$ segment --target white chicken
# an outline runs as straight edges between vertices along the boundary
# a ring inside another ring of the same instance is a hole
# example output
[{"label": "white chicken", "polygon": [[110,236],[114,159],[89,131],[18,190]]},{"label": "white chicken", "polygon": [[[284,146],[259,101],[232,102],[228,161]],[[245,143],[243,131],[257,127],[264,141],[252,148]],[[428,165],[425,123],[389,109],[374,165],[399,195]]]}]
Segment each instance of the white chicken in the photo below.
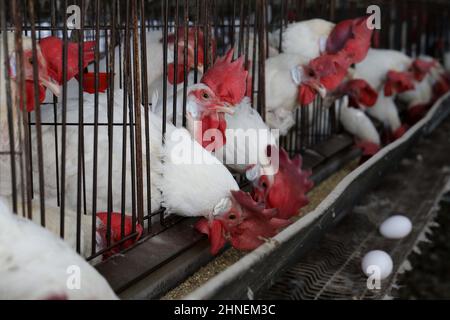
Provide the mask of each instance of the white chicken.
[{"label": "white chicken", "polygon": [[[82,126],[84,155],[83,163],[85,175],[86,195],[86,207],[92,209],[94,193],[93,184],[96,180],[96,204],[97,212],[108,210],[108,168],[109,154],[108,150],[109,138],[112,138],[113,148],[111,155],[112,203],[113,210],[120,210],[122,203],[122,186],[125,193],[131,193],[132,183],[132,164],[130,148],[130,130],[130,126],[116,124],[130,123],[128,111],[123,109],[124,92],[120,89],[114,91],[113,118],[113,135],[109,137],[108,128],[108,99],[106,94],[99,94],[98,112],[97,151],[94,150],[95,129],[93,125]],[[42,127],[42,137],[45,179],[45,193],[46,201],[51,205],[56,206],[57,188],[55,161],[58,155],[61,167],[61,155],[63,143],[65,143],[66,150],[65,169],[65,194],[66,206],[70,209],[75,211],[77,207],[78,153],[79,130],[77,125],[79,116],[79,109],[78,102],[74,100],[69,100],[66,107],[67,117],[71,121],[66,127],[66,141],[62,140],[62,126],[58,126],[58,149],[55,144],[54,132],[55,128],[51,125]],[[160,192],[152,185],[159,177],[160,150],[162,137],[160,127],[162,122],[156,117],[149,117],[150,124],[150,160],[152,165],[150,186],[144,178],[144,195],[147,187],[151,187],[151,204],[152,210],[158,209],[161,201]],[[95,95],[84,95],[84,105],[83,124],[93,124],[95,117]],[[53,112],[51,107],[42,108],[42,121],[51,123],[53,119]],[[126,196],[125,211],[130,214],[132,210],[132,198]],[[62,105],[58,104],[57,122],[62,122]],[[143,168],[147,168],[145,155],[147,151],[143,147]],[[97,172],[94,176],[94,157],[96,152],[97,157],[96,162]],[[32,146],[35,147],[37,137],[32,130],[33,138]],[[126,173],[125,181],[122,180],[123,165]],[[142,124],[142,136],[145,137],[145,128]],[[144,207],[147,207],[147,198],[144,197]],[[35,175],[38,169],[34,166]],[[122,157],[125,150],[125,159]],[[126,139],[122,139],[125,133]],[[38,152],[34,148],[33,153]],[[57,149],[59,154],[55,154]]]},{"label": "white chicken", "polygon": [[229,167],[238,172],[242,173],[246,171],[250,166],[258,164],[263,167],[269,165],[269,159],[266,152],[268,146],[274,146],[278,145],[277,141],[278,135],[276,130],[271,130],[263,120],[257,110],[252,108],[249,97],[244,97],[240,103],[234,107],[234,113],[225,115],[225,119],[227,126],[225,133],[226,139],[226,144],[215,152],[216,157]]},{"label": "white chicken", "polygon": [[[322,53],[325,52],[327,39],[330,33],[336,25],[334,23],[321,19],[312,19],[289,24],[282,34],[282,40],[281,49],[283,53],[300,54],[309,59],[312,59],[318,56]],[[277,43],[280,34],[280,30],[272,31],[271,40],[271,46],[278,47],[279,43]]]},{"label": "white chicken", "polygon": [[375,147],[380,147],[381,143],[380,137],[374,125],[370,119],[365,113],[365,112],[356,108],[349,107],[349,100],[348,96],[344,96],[340,101],[336,101],[335,107],[336,109],[336,113],[339,117],[340,122],[346,131],[352,134],[356,139],[357,143],[364,144],[371,144]]},{"label": "white chicken", "polygon": [[[0,34],[0,153],[0,169],[2,177],[0,180],[0,195],[10,196],[12,188],[11,160],[10,155],[11,151],[20,152],[19,127],[21,126],[18,117],[20,103],[19,98],[17,80],[16,57],[14,33],[8,32],[5,34]],[[22,43],[24,62],[23,68],[25,77],[24,81],[26,97],[26,107],[28,111],[33,111],[35,102],[34,88],[32,42],[31,38],[23,36]],[[55,94],[59,96],[59,88],[49,76],[48,73],[47,63],[41,51],[40,46],[36,44],[37,63],[39,76],[38,83],[40,94],[48,88]],[[19,157],[15,156],[14,162],[16,166],[16,183],[15,188],[19,188],[18,179],[18,172]],[[6,58],[3,38],[5,36],[7,37],[8,53]],[[10,108],[12,122],[8,121],[8,105],[10,102]],[[6,75],[9,74],[10,96],[8,92]],[[9,126],[11,125],[13,136],[10,136]],[[12,100],[8,102],[8,96]],[[39,98],[42,102],[41,94]]]},{"label": "white chicken", "polygon": [[408,72],[412,62],[412,59],[399,51],[383,49],[370,49],[366,58],[355,66],[355,70],[354,79],[364,79],[373,88],[378,91],[378,98],[375,105],[366,110],[367,113],[384,124],[388,130],[396,138],[400,137],[406,130],[402,125],[394,99],[396,94],[413,88],[413,82],[412,75]]},{"label": "white chicken", "polygon": [[[298,88],[299,81],[296,78],[294,70],[299,66],[309,62],[308,58],[298,54],[283,53],[267,59],[265,63],[265,81],[266,103],[266,121],[269,127],[280,130],[280,135],[286,135],[289,129],[294,125],[293,110],[297,106]],[[318,91],[324,96],[326,90],[317,83],[314,83]]]},{"label": "white chicken", "polygon": [[65,242],[49,231],[26,219],[20,218],[12,213],[4,199],[0,197],[0,299],[21,299],[25,300],[38,299],[97,299],[114,300],[118,298],[104,278],[80,256],[75,253]]}]

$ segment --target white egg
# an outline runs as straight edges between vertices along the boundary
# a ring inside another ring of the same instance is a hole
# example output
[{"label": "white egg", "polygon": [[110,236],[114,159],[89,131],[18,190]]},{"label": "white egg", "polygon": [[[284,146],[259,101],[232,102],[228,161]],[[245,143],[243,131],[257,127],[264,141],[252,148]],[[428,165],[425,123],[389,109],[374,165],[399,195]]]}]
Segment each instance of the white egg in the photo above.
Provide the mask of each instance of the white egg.
[{"label": "white egg", "polygon": [[370,276],[379,277],[380,280],[387,278],[391,273],[393,269],[393,262],[390,256],[386,252],[379,250],[374,250],[367,253],[362,260],[362,269],[366,276]]},{"label": "white egg", "polygon": [[380,226],[379,230],[382,236],[389,239],[400,239],[405,237],[411,232],[412,228],[412,224],[409,218],[401,215],[394,215],[385,220]]}]

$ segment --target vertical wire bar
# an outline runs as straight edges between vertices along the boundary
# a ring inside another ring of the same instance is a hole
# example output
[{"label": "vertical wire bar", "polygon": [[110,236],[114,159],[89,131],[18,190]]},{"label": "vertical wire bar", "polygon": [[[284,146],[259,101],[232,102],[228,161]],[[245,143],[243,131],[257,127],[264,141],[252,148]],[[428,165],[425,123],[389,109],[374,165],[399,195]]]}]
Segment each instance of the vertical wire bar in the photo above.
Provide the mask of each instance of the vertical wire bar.
[{"label": "vertical wire bar", "polygon": [[[63,46],[62,59],[63,61],[62,65],[63,69],[62,76],[63,85],[62,96],[62,131],[61,138],[62,142],[61,155],[61,196],[60,219],[60,236],[64,239],[65,225],[65,192],[66,188],[65,184],[66,172],[66,135],[67,127],[66,129],[67,119],[67,64],[68,48],[67,43],[68,39],[67,34],[67,24],[63,22]],[[68,11],[67,10],[67,0],[64,0],[64,12]]]},{"label": "vertical wire bar", "polygon": [[[169,4],[169,0],[164,0],[162,5],[163,27],[163,99],[162,122],[162,137],[161,137],[163,144],[166,131],[167,109],[167,86],[168,74],[167,70],[168,68],[167,64],[168,50],[168,30]],[[162,210],[159,215],[160,223],[163,224],[164,220],[164,211]]]},{"label": "vertical wire bar", "polygon": [[329,15],[329,21],[335,21],[335,16],[336,4],[336,0],[330,0]]},{"label": "vertical wire bar", "polygon": [[133,46],[134,60],[133,58],[134,66],[134,103],[135,119],[136,151],[137,197],[137,206],[138,220],[139,224],[143,225],[143,181],[142,158],[142,144],[141,115],[140,74],[138,40],[138,11],[137,0],[133,0],[131,8],[132,9],[133,25]]},{"label": "vertical wire bar", "polygon": [[144,0],[140,0],[141,14],[141,52],[142,74],[142,89],[143,103],[145,115],[145,129],[146,171],[147,210],[148,224],[148,231],[151,227],[151,221],[152,217],[150,213],[152,212],[151,203],[151,172],[150,149],[150,143],[149,120],[149,112],[148,89],[148,83],[147,76],[148,78],[147,65],[147,48],[145,26],[145,9]]},{"label": "vertical wire bar", "polygon": [[[10,151],[11,180],[12,200],[13,212],[17,214],[17,188],[16,167],[15,163],[16,153],[15,141],[14,126],[13,113],[17,112],[17,110],[13,110],[12,101],[12,95],[10,75],[9,75],[7,66],[2,66],[4,72],[3,76],[5,81],[5,86],[7,113],[8,131]],[[3,6],[3,2],[4,1],[0,0],[1,27],[2,35],[3,47],[4,51],[3,54],[5,63],[8,61],[9,53],[8,41],[7,37],[6,16],[6,10]]]},{"label": "vertical wire bar", "polygon": [[213,63],[211,55],[212,53],[210,49],[211,47],[211,42],[210,44],[211,38],[210,32],[211,30],[211,21],[210,17],[211,9],[211,5],[210,1],[205,0],[205,13],[204,18],[205,20],[204,25],[205,29],[204,34],[204,71],[206,72],[207,70],[212,64]]},{"label": "vertical wire bar", "polygon": [[[76,228],[76,249],[78,253],[80,253],[81,247],[81,218],[82,186],[82,180],[85,181],[85,175],[82,175],[84,166],[83,161],[84,155],[84,116],[83,85],[82,87],[84,70],[83,66],[84,32],[84,5],[83,0],[78,1],[81,13],[80,22],[81,29],[77,31],[78,35],[78,74],[79,78],[78,91],[78,142],[77,173],[77,189]],[[75,30],[71,31],[75,33]],[[85,197],[83,202],[85,203]]]},{"label": "vertical wire bar", "polygon": [[[252,82],[251,86],[252,90],[251,95],[251,104],[254,109],[254,95],[253,93],[255,85],[256,76],[256,72],[257,50],[258,50],[259,53],[259,47],[257,48],[257,43],[259,44],[258,40],[259,36],[258,30],[259,30],[257,23],[254,20],[253,32],[253,36],[252,61],[252,70],[249,70],[249,75],[251,72],[252,78]],[[257,110],[260,114],[261,113],[261,109],[260,104],[257,104]],[[245,64],[247,67],[247,70],[249,65],[249,61],[246,57],[246,61]],[[255,18],[256,16],[257,8],[256,1],[255,2]],[[261,61],[258,55],[258,61],[260,61],[260,63],[264,63],[266,61]]]},{"label": "vertical wire bar", "polygon": [[169,4],[168,0],[164,0],[163,7],[163,99],[162,122],[162,140],[165,135],[166,130],[167,108],[167,81],[168,77],[167,70],[167,61],[168,53],[167,55],[168,45],[167,39],[168,35],[168,22],[169,8]]},{"label": "vertical wire bar", "polygon": [[33,69],[34,103],[34,107],[36,123],[37,148],[38,158],[39,188],[40,215],[41,221],[41,225],[45,227],[45,196],[43,158],[42,136],[41,115],[39,96],[39,78],[38,61],[36,39],[36,24],[35,20],[34,1],[32,0],[28,0],[28,8],[30,17],[31,29],[32,53]]},{"label": "vertical wire bar", "polygon": [[260,4],[262,12],[261,12],[259,40],[259,70],[258,74],[259,78],[258,83],[258,87],[259,93],[258,93],[261,111],[260,111],[262,119],[265,121],[266,117],[266,104],[265,93],[266,95],[265,88],[265,64],[266,56],[265,58],[266,50],[266,39],[265,35],[267,31],[266,28],[267,21],[266,6],[266,0],[260,0]]},{"label": "vertical wire bar", "polygon": [[[94,68],[95,82],[94,86],[95,90],[94,97],[94,121],[93,148],[93,169],[92,208],[92,223],[91,244],[92,242],[91,250],[91,254],[95,256],[96,250],[96,245],[95,247],[96,237],[96,223],[97,201],[97,195],[98,151],[98,124],[99,102],[99,94],[98,90],[99,86],[99,71],[100,49],[100,15],[96,13],[95,24],[95,58]],[[95,0],[95,12],[100,12],[100,5],[99,0]]]},{"label": "vertical wire bar", "polygon": [[232,14],[232,20],[230,26],[230,43],[232,48],[235,48],[236,45],[235,40],[236,42],[235,35],[235,29],[236,11],[236,0],[233,0],[233,4],[232,5],[233,9]]},{"label": "vertical wire bar", "polygon": [[12,14],[14,19],[15,35],[16,65],[17,75],[17,81],[19,85],[18,94],[20,106],[22,113],[22,123],[24,131],[25,148],[25,162],[27,190],[26,209],[27,216],[30,220],[32,217],[32,184],[32,169],[30,159],[30,140],[29,121],[28,114],[26,110],[25,80],[24,71],[22,37],[22,12],[26,12],[26,10],[20,10],[17,5],[17,0],[12,0]]},{"label": "vertical wire bar", "polygon": [[188,53],[188,47],[189,25],[189,7],[188,0],[184,0],[184,36],[184,49],[183,53],[184,57],[184,68],[183,91],[183,96],[182,107],[183,105],[182,113],[183,117],[182,118],[182,126],[185,127],[186,125],[186,110],[187,96],[188,76],[189,70],[187,69]]},{"label": "vertical wire bar", "polygon": [[132,185],[131,189],[133,224],[136,219],[135,197],[136,193],[134,185],[134,155],[132,129],[133,122],[132,111],[132,96],[131,89],[132,91],[131,76],[131,61],[130,54],[131,56],[130,39],[130,9],[129,2],[127,2],[125,25],[125,38],[123,68],[124,73],[123,77],[124,81],[123,107],[122,112],[122,179],[121,202],[121,217],[120,230],[121,238],[123,238],[125,231],[126,186],[127,148],[127,110],[129,117],[130,141],[131,167],[132,171],[131,175]]},{"label": "vertical wire bar", "polygon": [[[130,9],[129,2],[127,2],[126,8],[125,37],[123,61],[123,67],[120,69],[124,71],[123,78],[123,88],[122,125],[122,172],[121,177],[122,181],[121,192],[121,219],[120,238],[123,239],[125,232],[125,221],[126,199],[126,180],[127,158],[126,154],[127,148],[127,108],[129,107],[130,114],[132,108],[128,106],[128,101],[131,97],[131,89],[130,44]],[[132,128],[131,117],[129,126],[131,134]],[[136,197],[135,196],[134,188],[132,188],[132,198]],[[132,140],[129,145],[132,149]],[[132,211],[135,211],[134,207]]]},{"label": "vertical wire bar", "polygon": [[200,13],[200,9],[199,0],[195,0],[196,12],[194,27],[195,28],[194,39],[194,67],[195,65],[194,74],[194,83],[198,83],[198,35],[199,29]]},{"label": "vertical wire bar", "polygon": [[302,141],[302,149],[305,150],[308,145],[308,142],[306,132],[306,122],[308,115],[307,111],[308,111],[307,106],[302,105],[301,107],[300,105],[301,115],[301,124],[300,128],[302,137],[301,139]]},{"label": "vertical wire bar", "polygon": [[281,8],[280,25],[279,40],[278,49],[280,53],[282,52],[282,48],[283,32],[284,22],[286,6],[286,1],[288,0],[281,0]]},{"label": "vertical wire bar", "polygon": [[[113,194],[112,189],[113,181],[112,177],[113,163],[113,149],[114,143],[113,139],[114,107],[114,77],[110,76],[110,84],[107,91],[108,97],[107,101],[108,109],[108,177],[107,200],[107,223],[106,238],[108,248],[111,244],[111,216],[113,208]],[[114,75],[115,63],[115,48],[116,26],[116,7],[119,3],[115,0],[111,6],[111,23],[110,32],[109,55],[109,59],[108,64],[109,74]]]},{"label": "vertical wire bar", "polygon": [[[17,109],[17,106],[24,106],[24,103],[20,97],[24,97],[24,89],[20,78],[24,73],[16,74],[17,80],[19,84],[18,88],[16,88],[16,93],[13,98],[11,95],[13,107],[17,113],[17,122],[19,147],[19,167],[21,184],[20,185],[21,194],[22,214],[23,217],[29,216],[30,211],[28,209],[31,202],[25,198],[28,197],[28,187],[25,192],[25,181],[28,177],[28,172],[25,172],[24,166],[28,168],[27,155],[23,155],[23,151],[27,150],[26,141],[26,124],[23,117],[25,113],[22,108]],[[10,8],[10,13],[13,18],[13,24],[21,26],[20,17],[17,16],[17,6],[13,2]],[[15,57],[17,60],[20,54],[17,52],[18,48],[16,38],[14,44],[16,52]],[[5,29],[4,36],[6,36],[7,25],[6,24],[6,15],[2,18],[5,23]],[[22,139],[22,128],[24,131],[24,139]],[[6,81],[10,81],[8,77]],[[18,21],[14,20],[18,18]],[[19,61],[21,64],[22,60]]]},{"label": "vertical wire bar", "polygon": [[[30,120],[29,122],[29,114],[26,115],[27,119],[28,140],[28,147],[29,151],[28,151],[30,171],[33,172],[33,162],[32,141],[32,125]],[[29,30],[28,23],[29,17],[28,19],[27,1],[21,1],[22,7],[21,11],[23,15],[23,18],[22,23],[25,27],[25,36],[29,36],[30,31]],[[34,175],[32,174],[30,176],[31,192],[32,200],[34,197]]]},{"label": "vertical wire bar", "polygon": [[238,52],[238,56],[241,56],[243,46],[244,34],[244,29],[243,31],[244,23],[244,1],[241,1],[240,3],[239,16],[240,16],[239,21],[239,39]]},{"label": "vertical wire bar", "polygon": [[[55,155],[55,160],[56,180],[57,202],[58,207],[60,204],[60,197],[59,164],[59,152],[58,127],[57,108],[58,98],[53,94],[53,109],[54,129],[54,133]],[[52,36],[57,36],[55,31],[56,29],[56,0],[51,0],[51,26],[52,30],[51,32]]]},{"label": "vertical wire bar", "polygon": [[295,150],[294,149],[295,154],[296,154],[300,153],[301,149],[301,144],[302,142],[301,137],[301,133],[299,129],[300,112],[300,108],[298,106],[295,111],[295,126],[294,130],[296,139]]},{"label": "vertical wire bar", "polygon": [[[172,109],[172,121],[175,127],[177,124],[177,90],[178,74],[177,76],[178,70],[178,61],[179,59],[178,54],[179,28],[179,0],[175,0],[175,5],[174,28],[174,34],[175,38],[174,47],[174,74],[173,76],[174,82],[172,86],[173,91],[172,92],[172,98],[173,102]],[[183,69],[186,71],[186,61]]]},{"label": "vertical wire bar", "polygon": [[[251,6],[252,2],[256,1],[249,1],[248,3],[245,20],[244,25],[245,34],[244,39],[244,48],[245,64],[246,66],[248,62],[249,48],[249,43],[251,24],[251,11],[252,7]],[[256,21],[258,21],[259,17],[258,15],[255,15],[255,19],[254,24],[257,25]],[[255,14],[256,12],[256,2],[255,5]]]}]

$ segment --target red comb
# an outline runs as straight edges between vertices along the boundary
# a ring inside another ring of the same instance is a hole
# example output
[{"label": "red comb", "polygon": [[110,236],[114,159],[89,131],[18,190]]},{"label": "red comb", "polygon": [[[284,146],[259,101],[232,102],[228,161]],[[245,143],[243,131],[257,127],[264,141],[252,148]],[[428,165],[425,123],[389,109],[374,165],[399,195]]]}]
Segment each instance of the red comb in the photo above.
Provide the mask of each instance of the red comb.
[{"label": "red comb", "polygon": [[[279,151],[279,167],[278,172],[275,174],[273,183],[270,187],[266,199],[266,207],[271,208],[277,208],[278,212],[277,217],[283,219],[288,219],[299,214],[301,208],[308,204],[308,200],[306,194],[313,186],[313,182],[309,178],[311,171],[302,171],[302,159],[300,155],[298,155],[291,160],[286,152],[282,147]],[[271,148],[277,150],[277,148],[273,146],[267,148]]]},{"label": "red comb", "polygon": [[[197,32],[198,38],[198,43],[202,45],[203,45],[204,41],[204,34],[202,30],[200,28],[196,27],[188,27],[188,41],[194,40],[196,32]],[[185,28],[183,27],[179,27],[177,28],[178,34],[178,41],[184,41],[185,32]],[[176,33],[172,33],[167,36],[167,39],[168,43],[174,43],[176,38]],[[160,42],[164,41],[160,38]]]},{"label": "red comb", "polygon": [[320,81],[324,87],[328,90],[333,90],[337,88],[347,74],[347,69],[349,68],[345,65],[343,55],[324,54],[310,61],[309,65],[316,73],[320,77]]},{"label": "red comb", "polygon": [[[83,75],[83,91],[91,94],[95,93],[95,73],[93,72],[85,72]],[[104,73],[100,72],[98,78],[99,82],[98,85],[98,92],[102,93],[105,92],[108,87],[109,83],[108,81],[109,79],[109,73]],[[78,79],[78,76],[75,77]]]},{"label": "red comb", "polygon": [[370,47],[371,38],[373,30],[369,29],[367,25],[367,21],[369,17],[358,17],[360,18],[345,20],[337,24],[331,32],[327,40],[326,47],[326,52],[334,54],[341,52],[345,54],[348,65],[347,67],[354,63],[358,63],[364,59]]},{"label": "red comb", "polygon": [[[42,53],[47,61],[49,75],[61,85],[63,81],[63,41],[56,37],[48,37],[41,40],[39,43]],[[79,73],[78,58],[78,43],[72,42],[67,42],[67,82]],[[95,41],[84,42],[83,46],[82,69],[83,69],[94,60],[94,55]]]},{"label": "red comb", "polygon": [[415,80],[420,81],[424,80],[423,79],[430,70],[432,68],[436,65],[436,61],[434,60],[428,61],[421,59],[415,59],[412,64],[411,67]]},{"label": "red comb", "polygon": [[371,107],[376,103],[378,97],[378,93],[363,79],[351,79],[353,80],[346,81],[339,89],[340,92],[349,96],[349,105],[358,108],[362,106]]},{"label": "red comb", "polygon": [[[345,60],[345,56],[341,54],[324,54],[310,61],[307,65],[303,66],[304,73],[311,77],[311,81],[320,83],[323,86],[328,90],[333,90],[337,88],[345,77],[347,73],[347,67]],[[298,95],[298,102],[302,105],[306,105],[312,102],[317,94],[314,88],[307,81],[299,86]]]},{"label": "red comb", "polygon": [[225,56],[217,59],[213,67],[208,70],[202,77],[201,82],[210,87],[215,93],[219,97],[224,101],[234,105],[240,102],[244,98],[246,91],[246,81],[248,72],[244,67],[244,57],[242,56],[234,61],[232,61],[233,53],[233,49],[229,49]]},{"label": "red comb", "polygon": [[245,213],[245,220],[236,227],[230,230],[230,242],[233,247],[240,250],[252,250],[256,248],[264,242],[264,240],[274,236],[278,233],[280,229],[290,224],[290,220],[282,219],[277,217],[278,209],[272,208],[265,208],[264,204],[254,201],[250,194],[240,190],[231,192],[233,197],[241,206]]},{"label": "red comb", "polygon": [[384,92],[385,96],[391,96],[396,93],[400,93],[406,91],[414,89],[413,75],[408,72],[398,72],[391,69],[387,74],[385,83],[384,88]]}]

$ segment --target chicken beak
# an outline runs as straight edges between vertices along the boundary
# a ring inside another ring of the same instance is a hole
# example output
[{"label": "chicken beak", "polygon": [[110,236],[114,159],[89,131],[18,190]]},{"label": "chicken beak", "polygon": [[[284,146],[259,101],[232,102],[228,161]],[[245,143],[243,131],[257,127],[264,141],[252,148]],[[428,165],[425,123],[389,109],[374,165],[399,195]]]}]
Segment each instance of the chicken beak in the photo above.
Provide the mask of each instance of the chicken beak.
[{"label": "chicken beak", "polygon": [[230,114],[230,115],[234,114],[235,111],[233,106],[232,105],[228,103],[224,103],[224,104],[219,105],[211,109],[217,112],[220,112]]},{"label": "chicken beak", "polygon": [[318,92],[321,97],[321,98],[325,98],[327,93],[327,91],[325,87],[321,84],[319,83],[314,85],[314,89]]},{"label": "chicken beak", "polygon": [[54,95],[59,97],[61,94],[61,86],[52,81],[51,79],[46,77],[47,78],[41,78],[40,80],[41,84],[48,88]]},{"label": "chicken beak", "polygon": [[204,68],[203,64],[199,64],[197,65],[197,69],[202,75],[204,72]]},{"label": "chicken beak", "polygon": [[305,83],[307,85],[314,90],[323,98],[325,98],[327,91],[325,87],[320,83],[320,81],[313,79],[315,80],[310,80]]}]

